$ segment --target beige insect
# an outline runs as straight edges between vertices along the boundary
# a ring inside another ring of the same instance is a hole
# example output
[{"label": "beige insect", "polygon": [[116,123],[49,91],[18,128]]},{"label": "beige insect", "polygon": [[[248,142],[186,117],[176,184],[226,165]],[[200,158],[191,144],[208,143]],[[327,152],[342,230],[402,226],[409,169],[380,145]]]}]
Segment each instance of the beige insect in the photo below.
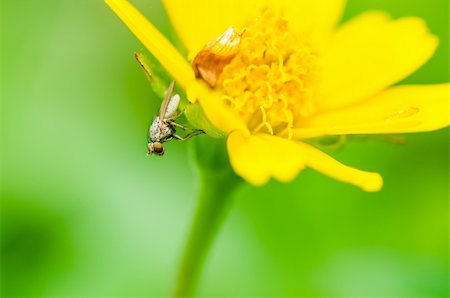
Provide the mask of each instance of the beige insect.
[{"label": "beige insect", "polygon": [[[148,142],[147,146],[148,150],[147,156],[154,154],[162,156],[165,151],[163,145],[163,143],[173,139],[184,141],[196,135],[203,134],[203,130],[188,128],[175,122],[183,113],[184,109],[181,113],[177,114],[177,112],[180,102],[180,97],[178,94],[172,95],[175,83],[172,81],[165,93],[163,101],[160,108],[159,113],[154,119],[148,131]],[[135,57],[146,75],[149,81],[153,86],[162,84],[158,77],[152,77],[150,66],[147,63],[146,57],[136,51]],[[184,137],[177,135],[175,130],[178,128],[189,131]]]},{"label": "beige insect", "polygon": [[[180,102],[180,97],[178,94],[172,95],[174,87],[174,82],[173,80],[166,92],[165,91],[165,96],[160,108],[159,115],[155,117],[149,129],[149,133],[148,137],[149,139],[147,147],[148,151],[147,155],[151,155],[154,154],[162,156],[165,151],[163,145],[163,143],[172,139],[175,139],[183,141],[188,139],[196,135],[204,133],[202,130],[188,128],[175,122],[184,112],[177,114],[177,110]],[[182,137],[176,134],[176,127],[185,130],[191,130],[188,134]]]}]

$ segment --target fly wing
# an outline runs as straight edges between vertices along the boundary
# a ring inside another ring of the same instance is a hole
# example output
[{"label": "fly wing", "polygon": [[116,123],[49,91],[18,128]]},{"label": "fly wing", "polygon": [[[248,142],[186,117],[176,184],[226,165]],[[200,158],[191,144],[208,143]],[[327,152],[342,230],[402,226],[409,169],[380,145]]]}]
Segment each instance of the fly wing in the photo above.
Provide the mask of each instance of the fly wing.
[{"label": "fly wing", "polygon": [[169,87],[165,93],[164,99],[161,105],[159,114],[160,120],[165,119],[166,112],[169,105],[174,87],[174,81],[172,81]]},{"label": "fly wing", "polygon": [[170,100],[165,113],[164,118],[165,119],[171,118],[176,112],[178,108],[180,101],[180,96],[177,94],[173,95]]}]

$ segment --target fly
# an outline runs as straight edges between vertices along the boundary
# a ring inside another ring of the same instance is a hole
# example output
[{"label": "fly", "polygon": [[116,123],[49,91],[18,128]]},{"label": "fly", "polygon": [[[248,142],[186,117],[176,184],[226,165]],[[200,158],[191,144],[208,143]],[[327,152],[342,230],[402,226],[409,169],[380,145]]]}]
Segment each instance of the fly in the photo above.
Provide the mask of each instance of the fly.
[{"label": "fly", "polygon": [[[148,151],[147,155],[155,154],[161,156],[165,153],[163,143],[173,139],[184,141],[196,135],[204,133],[202,130],[190,129],[175,122],[184,112],[177,114],[177,110],[180,103],[180,97],[178,94],[172,95],[174,87],[174,82],[173,80],[165,94],[164,99],[160,108],[159,115],[155,117],[149,129],[148,139],[149,139],[147,147]],[[176,127],[185,130],[190,130],[190,132],[183,137],[176,134]]]}]

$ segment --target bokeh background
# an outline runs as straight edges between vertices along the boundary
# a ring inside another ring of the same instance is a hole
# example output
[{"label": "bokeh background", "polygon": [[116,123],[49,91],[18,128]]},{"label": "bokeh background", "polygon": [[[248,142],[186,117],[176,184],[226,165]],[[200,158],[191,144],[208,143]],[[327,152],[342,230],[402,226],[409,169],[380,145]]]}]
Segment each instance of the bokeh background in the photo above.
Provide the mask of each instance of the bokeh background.
[{"label": "bokeh background", "polygon": [[[197,185],[195,170],[189,158],[189,144],[173,142],[167,145],[167,154],[162,158],[146,157],[146,130],[159,105],[133,56],[142,46],[102,1],[84,0],[2,0],[2,67],[1,296],[65,297],[114,296],[166,297],[169,293],[194,205]],[[408,143],[403,145],[373,139],[352,141],[332,154],[341,161],[357,167],[382,173],[386,184],[380,193],[366,193],[350,185],[340,183],[308,169],[289,185],[273,181],[261,188],[245,186],[234,197],[235,202],[208,258],[198,291],[200,297],[448,297],[449,133],[445,129],[431,133],[407,135]],[[344,20],[370,9],[381,9],[396,17],[415,15],[422,17],[441,41],[435,56],[421,69],[402,83],[440,83],[449,81],[448,68],[449,2],[445,0],[349,0]],[[135,4],[171,39],[175,39],[162,5],[156,0],[135,0]]]}]

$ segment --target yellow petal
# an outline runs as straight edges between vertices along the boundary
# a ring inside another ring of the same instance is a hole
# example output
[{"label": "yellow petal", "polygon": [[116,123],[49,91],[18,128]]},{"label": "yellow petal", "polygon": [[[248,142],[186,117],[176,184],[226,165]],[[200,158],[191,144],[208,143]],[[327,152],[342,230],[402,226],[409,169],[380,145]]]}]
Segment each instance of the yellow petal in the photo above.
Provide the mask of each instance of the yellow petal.
[{"label": "yellow petal", "polygon": [[281,8],[287,20],[297,27],[300,31],[307,31],[314,30],[318,33],[326,32],[332,28],[339,19],[345,5],[345,0],[286,0],[280,1],[258,0],[222,0],[218,1],[196,0],[184,1],[186,0],[164,0],[163,2],[169,15],[171,21],[185,45],[191,53],[197,53],[207,42],[215,39],[231,26],[235,26],[239,31],[248,19],[256,16],[263,7],[271,7],[276,10]]},{"label": "yellow petal", "polygon": [[257,185],[263,185],[272,177],[284,182],[288,182],[297,176],[297,174],[305,167],[304,158],[300,153],[295,143],[279,137],[258,135],[247,136],[237,131],[229,135],[227,145],[231,164],[236,173],[252,184]]},{"label": "yellow petal", "polygon": [[197,81],[193,84],[191,84],[187,90],[187,95],[190,101],[198,101],[202,107],[203,111],[210,122],[218,129],[226,133],[230,133],[231,131],[238,130],[246,134],[249,133],[246,125],[237,114],[228,107],[222,99],[219,93],[211,89],[202,82]]},{"label": "yellow petal", "polygon": [[258,135],[246,136],[239,132],[232,132],[228,139],[227,145],[231,163],[235,172],[249,182],[255,185],[263,185],[272,177],[284,182],[288,182],[295,178],[304,167],[308,166],[337,180],[344,182],[353,184],[367,191],[378,191],[382,185],[382,179],[379,174],[362,171],[343,165],[324,153],[309,145],[299,142],[293,142],[286,139],[274,136],[264,135]]},{"label": "yellow petal", "polygon": [[450,84],[404,86],[393,87],[369,99],[354,105],[318,114],[304,120],[299,128],[295,129],[294,133],[297,138],[305,138],[326,135],[355,134],[371,134],[417,132],[429,131],[447,127],[450,123]]},{"label": "yellow petal", "polygon": [[371,96],[411,74],[426,62],[433,54],[438,44],[438,39],[429,32],[423,20],[413,17],[404,18],[394,21],[389,19],[385,14],[377,12],[364,14],[349,22],[339,29],[334,35],[328,48],[323,57],[323,76],[317,103],[323,108],[333,108],[349,104]]},{"label": "yellow petal", "polygon": [[111,8],[122,20],[129,28],[133,33],[157,59],[177,82],[179,84],[185,89],[195,80],[191,66],[187,62],[164,36],[133,6],[128,1],[122,0],[104,0]]},{"label": "yellow petal", "polygon": [[355,185],[366,191],[374,192],[380,190],[383,184],[382,177],[377,173],[367,172],[352,168],[342,164],[319,150],[307,144],[299,142],[298,145],[306,159],[306,165],[328,176],[337,180]]}]

